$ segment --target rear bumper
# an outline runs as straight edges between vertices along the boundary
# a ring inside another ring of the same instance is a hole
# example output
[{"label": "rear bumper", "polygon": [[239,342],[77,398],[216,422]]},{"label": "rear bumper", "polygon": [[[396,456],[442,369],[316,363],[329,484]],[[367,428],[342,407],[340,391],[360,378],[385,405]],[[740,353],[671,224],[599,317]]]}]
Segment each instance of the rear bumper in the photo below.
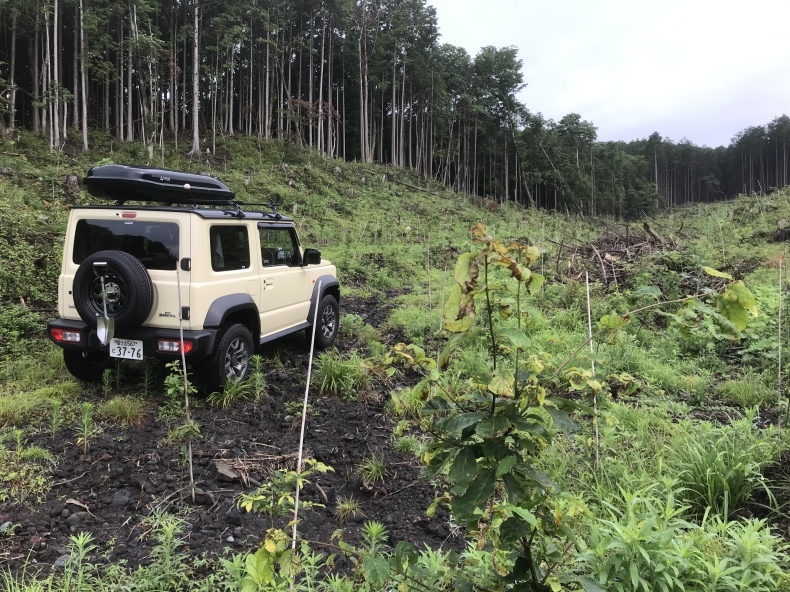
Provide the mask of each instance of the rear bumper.
[{"label": "rear bumper", "polygon": [[[109,353],[109,347],[101,345],[95,329],[90,327],[81,320],[72,320],[58,318],[47,323],[47,334],[51,341],[60,347],[74,350]],[[148,357],[153,357],[164,360],[171,360],[180,358],[181,353],[163,352],[157,351],[157,341],[161,339],[172,340],[180,340],[180,331],[171,329],[140,328],[132,330],[125,330],[115,333],[114,338],[141,340],[143,344],[143,356]],[[206,329],[202,330],[187,330],[183,332],[184,340],[192,342],[193,348],[186,356],[189,361],[196,361],[206,357],[213,351],[218,330]],[[79,342],[69,342],[57,341],[53,338],[52,329],[58,329],[80,333],[81,338]]]}]

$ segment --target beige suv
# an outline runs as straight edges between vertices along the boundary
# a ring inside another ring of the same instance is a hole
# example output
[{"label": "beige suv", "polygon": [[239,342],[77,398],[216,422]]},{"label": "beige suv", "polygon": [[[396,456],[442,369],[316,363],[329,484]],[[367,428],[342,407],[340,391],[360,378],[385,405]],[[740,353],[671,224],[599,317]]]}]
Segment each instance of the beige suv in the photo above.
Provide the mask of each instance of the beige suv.
[{"label": "beige suv", "polygon": [[111,205],[73,207],[70,213],[58,290],[58,318],[48,323],[48,333],[53,342],[62,347],[66,366],[75,377],[87,381],[98,381],[114,359],[139,360],[149,355],[166,361],[181,358],[182,343],[187,363],[210,389],[221,388],[228,379],[244,380],[249,374],[249,359],[259,345],[305,329],[311,339],[313,318],[317,318],[316,346],[322,348],[333,344],[339,328],[339,287],[334,266],[313,249],[302,249],[292,220],[267,204],[239,204],[229,188],[212,177],[168,170],[109,165],[91,168],[84,182],[91,195],[116,202]]}]

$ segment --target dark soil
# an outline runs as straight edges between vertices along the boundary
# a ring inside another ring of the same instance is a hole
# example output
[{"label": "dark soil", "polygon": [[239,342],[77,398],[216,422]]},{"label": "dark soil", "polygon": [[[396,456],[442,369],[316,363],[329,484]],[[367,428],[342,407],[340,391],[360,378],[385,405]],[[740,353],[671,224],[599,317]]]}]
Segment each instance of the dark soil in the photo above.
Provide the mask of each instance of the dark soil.
[{"label": "dark soil", "polygon": [[[153,408],[138,428],[101,424],[103,432],[92,440],[87,454],[83,454],[71,429],[65,428],[53,439],[47,432],[29,436],[27,444],[48,448],[58,459],[51,476],[54,485],[41,503],[5,503],[0,506],[0,524],[12,522],[15,535],[0,538],[0,563],[18,570],[26,559],[49,565],[65,554],[70,534],[89,531],[101,545],[112,542],[109,561],[125,560],[130,567],[147,561],[153,543],[148,518],[155,507],[163,507],[186,518],[185,545],[190,554],[213,556],[256,549],[273,522],[271,517],[237,509],[238,495],[253,491],[275,468],[295,468],[299,437],[299,422],[292,410],[301,408],[308,362],[304,338],[298,335],[263,352],[264,360],[282,362],[267,373],[268,399],[260,404],[237,402],[224,411],[199,401],[193,415],[204,437],[194,443],[194,477],[200,492],[194,504],[190,498],[185,458],[178,443],[166,443],[168,425]],[[446,511],[441,507],[433,519],[425,514],[438,492],[430,483],[419,479],[420,465],[414,458],[392,449],[393,420],[383,412],[389,386],[378,385],[360,402],[349,402],[334,398],[316,398],[314,386],[305,439],[305,455],[332,466],[335,471],[315,476],[302,492],[302,499],[326,506],[300,512],[299,536],[328,543],[333,532],[342,527],[346,541],[357,543],[364,520],[378,520],[387,526],[391,542],[410,541],[419,548],[460,548],[464,540],[448,528]],[[384,457],[388,471],[383,484],[365,485],[355,470],[365,456],[374,453]],[[354,312],[376,326],[388,316],[378,300],[343,301],[344,312]],[[334,516],[338,498],[351,496],[360,503],[360,512],[343,525]],[[86,398],[100,402],[100,396],[86,394]],[[290,518],[274,521],[283,528]]]}]

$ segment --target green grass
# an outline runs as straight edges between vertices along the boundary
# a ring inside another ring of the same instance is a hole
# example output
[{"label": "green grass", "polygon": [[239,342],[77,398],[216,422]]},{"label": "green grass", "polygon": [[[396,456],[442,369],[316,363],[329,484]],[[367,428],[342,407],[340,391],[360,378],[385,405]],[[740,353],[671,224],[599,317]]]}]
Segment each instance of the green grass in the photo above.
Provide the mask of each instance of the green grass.
[{"label": "green grass", "polygon": [[728,380],[717,386],[717,392],[720,398],[726,402],[739,406],[744,409],[769,406],[775,403],[777,398],[776,390],[769,387],[770,378],[763,373],[758,373],[751,368],[747,368],[734,379]]}]

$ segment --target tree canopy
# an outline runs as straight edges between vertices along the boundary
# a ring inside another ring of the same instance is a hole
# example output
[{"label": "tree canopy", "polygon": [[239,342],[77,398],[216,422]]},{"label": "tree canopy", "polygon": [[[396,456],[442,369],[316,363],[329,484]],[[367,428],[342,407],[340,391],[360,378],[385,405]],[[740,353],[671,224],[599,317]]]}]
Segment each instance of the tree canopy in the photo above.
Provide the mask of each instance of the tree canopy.
[{"label": "tree canopy", "polygon": [[787,184],[790,119],[784,114],[765,125],[750,127],[737,134],[727,148],[698,147],[684,139],[675,142],[658,134],[628,142],[598,142],[595,125],[574,112],[553,122],[519,101],[519,92],[526,85],[516,47],[484,47],[473,57],[461,47],[440,43],[436,11],[423,0],[126,0],[0,0],[0,126],[29,128],[46,136],[54,150],[74,136],[88,149],[88,129],[101,129],[127,142],[138,141],[149,147],[171,140],[193,151],[214,151],[217,137],[242,134],[293,142],[318,150],[328,157],[380,162],[415,170],[459,191],[502,202],[510,200],[572,213],[635,216],[662,206],[729,198],[741,193],[766,193]]}]

